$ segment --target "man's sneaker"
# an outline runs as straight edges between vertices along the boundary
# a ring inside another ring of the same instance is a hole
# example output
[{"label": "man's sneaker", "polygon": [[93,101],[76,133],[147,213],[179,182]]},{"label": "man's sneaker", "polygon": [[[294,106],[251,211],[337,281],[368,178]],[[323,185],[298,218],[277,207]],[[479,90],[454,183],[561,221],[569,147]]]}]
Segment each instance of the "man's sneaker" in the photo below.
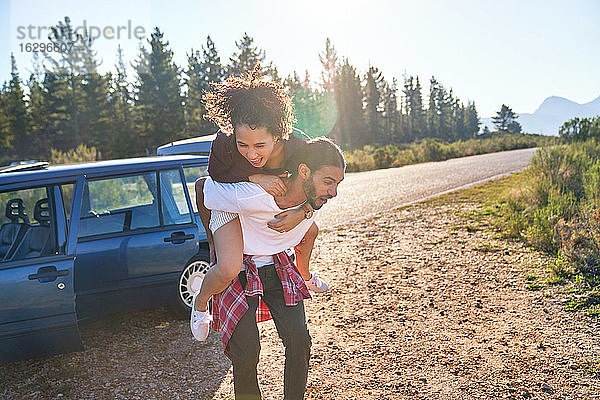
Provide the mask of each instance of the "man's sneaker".
[{"label": "man's sneaker", "polygon": [[203,311],[199,311],[195,310],[195,304],[196,298],[200,291],[197,291],[194,295],[192,299],[192,304],[190,324],[191,331],[195,339],[199,341],[204,341],[208,336],[210,329],[210,324],[212,320],[212,316],[209,310]]},{"label": "man's sneaker", "polygon": [[326,292],[329,288],[328,284],[324,281],[318,277],[316,273],[313,273],[310,279],[304,281],[308,289],[316,293],[319,293]]}]

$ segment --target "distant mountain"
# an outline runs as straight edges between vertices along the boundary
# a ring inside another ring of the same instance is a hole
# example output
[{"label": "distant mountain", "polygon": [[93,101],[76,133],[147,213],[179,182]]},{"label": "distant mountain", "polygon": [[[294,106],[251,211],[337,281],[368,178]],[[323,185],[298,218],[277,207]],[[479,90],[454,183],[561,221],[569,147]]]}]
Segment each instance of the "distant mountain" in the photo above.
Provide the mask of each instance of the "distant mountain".
[{"label": "distant mountain", "polygon": [[[575,117],[589,117],[600,116],[600,97],[590,102],[583,104],[576,103],[568,99],[556,96],[551,96],[544,100],[543,102],[534,113],[526,113],[518,114],[518,121],[522,126],[524,132],[531,133],[536,133],[548,135],[558,135],[558,130],[563,123]],[[487,125],[490,130],[495,130],[491,117],[489,118],[481,118],[482,128]]]}]

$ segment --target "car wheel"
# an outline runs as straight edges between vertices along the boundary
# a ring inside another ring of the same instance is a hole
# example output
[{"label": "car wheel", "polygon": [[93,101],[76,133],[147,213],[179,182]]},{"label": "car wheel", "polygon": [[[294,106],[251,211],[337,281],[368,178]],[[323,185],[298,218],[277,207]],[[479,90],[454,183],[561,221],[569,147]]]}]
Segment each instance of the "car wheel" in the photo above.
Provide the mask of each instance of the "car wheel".
[{"label": "car wheel", "polygon": [[207,257],[196,256],[190,261],[182,271],[178,283],[178,300],[176,304],[173,308],[174,315],[179,318],[189,318],[191,307],[191,303],[194,293],[200,290],[204,277],[210,266]]}]

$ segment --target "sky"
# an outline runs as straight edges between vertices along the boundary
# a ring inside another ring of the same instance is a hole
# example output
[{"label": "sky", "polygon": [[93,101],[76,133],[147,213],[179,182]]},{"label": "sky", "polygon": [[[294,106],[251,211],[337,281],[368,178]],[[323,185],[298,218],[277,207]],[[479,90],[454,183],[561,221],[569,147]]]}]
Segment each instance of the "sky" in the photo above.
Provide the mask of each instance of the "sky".
[{"label": "sky", "polygon": [[135,34],[148,37],[156,25],[164,32],[179,66],[185,67],[190,49],[200,49],[210,34],[223,61],[227,61],[235,49],[235,43],[247,32],[278,68],[282,77],[296,70],[302,78],[306,69],[314,81],[320,81],[319,53],[324,51],[326,38],[330,38],[340,58],[347,58],[363,75],[370,65],[377,67],[390,82],[395,76],[401,83],[405,74],[419,76],[426,95],[432,75],[463,101],[474,101],[481,117],[490,117],[505,103],[518,113],[532,113],[549,96],[562,96],[579,103],[586,103],[600,96],[600,0],[452,0],[389,1],[317,0],[289,1],[265,0],[244,1],[106,0],[100,2],[24,0],[0,0],[0,83],[10,79],[10,54],[14,53],[21,78],[25,80],[30,74],[32,53],[26,51],[26,44],[47,42],[43,29],[56,24],[69,15],[73,25],[113,30],[112,38],[101,37],[96,40],[95,47],[101,60],[100,72],[114,70],[117,44],[123,48],[126,61],[135,62],[139,46],[148,42],[136,39]]}]

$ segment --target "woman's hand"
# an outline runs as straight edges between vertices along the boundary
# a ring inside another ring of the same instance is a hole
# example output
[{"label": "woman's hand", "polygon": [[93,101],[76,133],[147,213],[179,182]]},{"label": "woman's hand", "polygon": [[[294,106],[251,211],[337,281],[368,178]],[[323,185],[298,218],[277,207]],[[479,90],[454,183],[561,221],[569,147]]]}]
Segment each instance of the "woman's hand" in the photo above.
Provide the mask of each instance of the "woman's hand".
[{"label": "woman's hand", "polygon": [[287,189],[280,177],[274,175],[260,174],[257,174],[249,176],[249,181],[257,184],[261,186],[266,192],[275,197],[279,197],[285,195]]},{"label": "woman's hand", "polygon": [[214,250],[214,246],[211,242],[209,245],[209,265],[212,267],[217,262],[215,248]]},{"label": "woman's hand", "polygon": [[305,219],[305,212],[304,208],[300,207],[291,210],[287,210],[280,213],[275,216],[275,219],[267,223],[268,227],[281,233],[286,232],[292,229]]}]

